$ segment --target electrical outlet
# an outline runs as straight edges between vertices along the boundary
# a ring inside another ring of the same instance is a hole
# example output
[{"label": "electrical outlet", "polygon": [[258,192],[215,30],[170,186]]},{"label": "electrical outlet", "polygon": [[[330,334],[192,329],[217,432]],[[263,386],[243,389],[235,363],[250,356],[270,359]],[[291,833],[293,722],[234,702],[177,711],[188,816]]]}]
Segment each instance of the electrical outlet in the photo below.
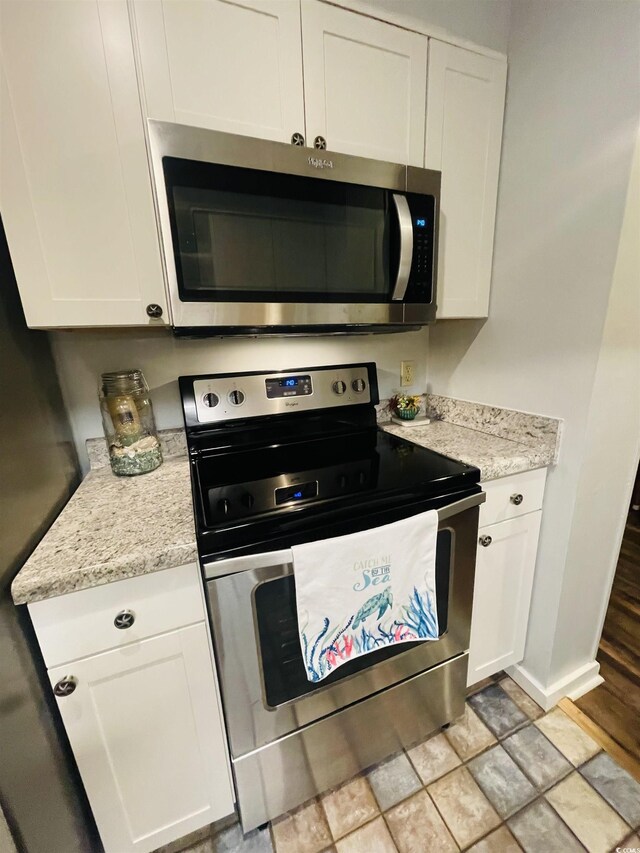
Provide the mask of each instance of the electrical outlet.
[{"label": "electrical outlet", "polygon": [[405,387],[413,385],[414,381],[415,361],[401,361],[401,386]]}]

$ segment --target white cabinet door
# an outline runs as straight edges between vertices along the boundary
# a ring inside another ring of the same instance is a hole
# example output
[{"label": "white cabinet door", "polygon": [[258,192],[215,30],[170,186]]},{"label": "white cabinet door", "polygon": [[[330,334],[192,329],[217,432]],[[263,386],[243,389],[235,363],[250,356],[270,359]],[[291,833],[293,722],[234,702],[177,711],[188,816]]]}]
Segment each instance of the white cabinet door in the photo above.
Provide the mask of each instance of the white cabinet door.
[{"label": "white cabinet door", "polygon": [[226,757],[225,742],[205,624],[201,623],[49,670],[52,686],[67,675],[78,680],[74,693],[56,699],[106,852],[150,851],[233,812],[233,797]]},{"label": "white cabinet door", "polygon": [[304,134],[304,119],[299,0],[133,0],[147,117],[286,142],[297,132]]},{"label": "white cabinet door", "polygon": [[164,308],[164,320],[168,322],[164,286],[126,0],[3,1],[0,46],[2,69],[0,163],[0,201],[9,247],[28,324],[34,327],[134,325],[162,324],[147,317],[146,306],[154,302]]},{"label": "white cabinet door", "polygon": [[469,659],[468,684],[473,684],[523,659],[541,518],[542,512],[538,511],[479,529],[479,537],[492,537],[487,547],[478,546],[477,554]]},{"label": "white cabinet door", "polygon": [[442,171],[437,318],[483,317],[488,315],[494,232],[506,83],[506,61],[491,58],[431,39],[429,47],[425,167]]},{"label": "white cabinet door", "polygon": [[423,165],[424,155],[427,37],[315,0],[302,0],[302,24],[307,144],[311,146],[318,135],[325,138],[328,150],[419,166]]}]

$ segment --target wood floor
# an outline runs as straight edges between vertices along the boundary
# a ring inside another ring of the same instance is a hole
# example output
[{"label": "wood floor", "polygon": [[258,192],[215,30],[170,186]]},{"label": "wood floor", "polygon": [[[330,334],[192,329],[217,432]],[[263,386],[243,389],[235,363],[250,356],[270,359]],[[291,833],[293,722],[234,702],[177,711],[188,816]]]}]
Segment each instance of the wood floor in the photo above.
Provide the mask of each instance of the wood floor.
[{"label": "wood floor", "polygon": [[637,761],[640,761],[640,512],[632,511],[628,518],[597,659],[600,663],[600,673],[605,679],[604,683],[577,700],[574,704],[604,730]]}]

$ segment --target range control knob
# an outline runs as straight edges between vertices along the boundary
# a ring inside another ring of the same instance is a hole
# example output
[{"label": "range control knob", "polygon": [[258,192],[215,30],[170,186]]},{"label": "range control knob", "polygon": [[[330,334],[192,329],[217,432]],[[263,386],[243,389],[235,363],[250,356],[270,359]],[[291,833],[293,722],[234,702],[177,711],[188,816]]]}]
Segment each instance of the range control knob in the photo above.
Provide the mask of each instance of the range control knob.
[{"label": "range control knob", "polygon": [[228,399],[231,404],[235,406],[241,406],[245,400],[245,395],[243,391],[236,389],[233,390],[228,393]]},{"label": "range control knob", "polygon": [[364,379],[359,378],[352,381],[352,388],[356,393],[360,393],[364,391],[366,387],[366,384]]},{"label": "range control knob", "polygon": [[338,395],[343,395],[346,390],[346,384],[343,380],[338,380],[333,382],[332,387],[333,391]]},{"label": "range control knob", "polygon": [[245,492],[241,498],[241,502],[246,509],[251,509],[255,503],[255,499],[253,495],[249,492]]},{"label": "range control knob", "polygon": [[219,397],[214,393],[210,392],[203,395],[203,402],[205,406],[213,408],[218,405],[219,401]]},{"label": "range control knob", "polygon": [[337,478],[337,482],[340,488],[342,489],[346,488],[348,483],[348,479],[346,475],[344,474],[340,474]]},{"label": "range control knob", "polygon": [[217,511],[225,516],[229,514],[230,508],[230,501],[224,497],[217,502]]}]

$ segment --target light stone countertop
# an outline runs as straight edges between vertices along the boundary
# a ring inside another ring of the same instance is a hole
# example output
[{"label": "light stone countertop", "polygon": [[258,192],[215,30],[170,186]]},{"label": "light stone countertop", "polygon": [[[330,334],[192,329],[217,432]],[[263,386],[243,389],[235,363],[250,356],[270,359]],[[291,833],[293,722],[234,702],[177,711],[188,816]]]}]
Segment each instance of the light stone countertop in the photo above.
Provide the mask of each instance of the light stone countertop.
[{"label": "light stone countertop", "polygon": [[486,481],[525,471],[550,465],[554,462],[554,451],[543,444],[536,446],[526,444],[441,420],[437,420],[423,426],[405,427],[395,424],[383,424],[386,431],[438,452],[479,468],[481,472],[481,480]]},{"label": "light stone countertop", "polygon": [[184,455],[166,459],[155,471],[133,477],[115,477],[109,467],[97,468],[89,473],[13,581],[11,591],[15,604],[29,603],[110,582],[186,564],[197,560],[197,552],[188,458]]},{"label": "light stone countertop", "polygon": [[[25,604],[131,577],[186,564],[198,560],[188,460],[183,429],[160,431],[165,461],[156,471],[134,477],[117,477],[110,472],[104,439],[92,439],[87,443],[92,469],[13,581],[11,591],[15,604]],[[410,428],[388,423],[389,414],[384,404],[378,407],[379,425],[388,431],[421,445],[478,467],[484,481],[552,464],[557,460],[561,423],[556,419],[426,394],[425,407],[428,415],[436,419],[429,425]]]}]

